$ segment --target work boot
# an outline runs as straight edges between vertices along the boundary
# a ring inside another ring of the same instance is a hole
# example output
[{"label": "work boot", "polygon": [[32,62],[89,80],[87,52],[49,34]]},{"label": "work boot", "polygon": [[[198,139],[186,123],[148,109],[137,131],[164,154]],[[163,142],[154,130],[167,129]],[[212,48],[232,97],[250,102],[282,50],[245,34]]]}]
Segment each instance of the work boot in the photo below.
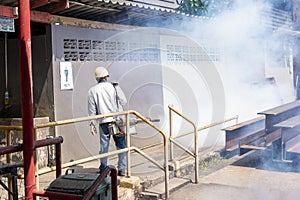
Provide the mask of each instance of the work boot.
[{"label": "work boot", "polygon": [[118,176],[125,176],[125,171],[123,170],[118,170]]},{"label": "work boot", "polygon": [[106,167],[102,169],[99,169],[99,173],[102,174],[103,174],[104,170],[108,167]]}]

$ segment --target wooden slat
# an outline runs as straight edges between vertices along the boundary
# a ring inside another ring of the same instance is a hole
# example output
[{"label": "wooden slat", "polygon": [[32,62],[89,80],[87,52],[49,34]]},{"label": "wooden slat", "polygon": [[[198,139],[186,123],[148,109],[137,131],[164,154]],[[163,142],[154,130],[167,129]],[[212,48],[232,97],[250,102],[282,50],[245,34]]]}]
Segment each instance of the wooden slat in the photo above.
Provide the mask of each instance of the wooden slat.
[{"label": "wooden slat", "polygon": [[300,153],[300,135],[299,135],[295,137],[294,138],[287,142],[286,149],[287,152],[295,152]]},{"label": "wooden slat", "polygon": [[239,147],[245,149],[260,150],[267,150],[267,147],[256,146],[252,145],[242,145]]},{"label": "wooden slat", "polygon": [[247,125],[250,125],[257,122],[264,120],[265,117],[263,116],[259,116],[261,117],[257,117],[253,119],[242,122],[228,127],[221,129],[227,131],[231,131],[236,129],[241,128]]},{"label": "wooden slat", "polygon": [[259,114],[270,115],[277,115],[281,113],[285,112],[289,110],[291,110],[295,108],[300,107],[300,100],[296,100],[298,101],[289,102],[291,103],[284,104],[268,110],[261,112],[257,113]]},{"label": "wooden slat", "polygon": [[279,128],[278,130],[276,130],[272,132],[267,135],[266,136],[266,143],[267,147],[269,144],[270,146],[272,142],[279,139],[281,136],[281,132]]},{"label": "wooden slat", "polygon": [[245,137],[251,137],[252,134],[255,134],[260,131],[264,131],[264,126],[265,122],[264,120],[264,116],[262,116],[249,120],[245,121],[236,125],[235,125],[222,129],[225,130],[225,135],[226,139],[225,148],[227,151],[231,151],[238,148],[239,143],[239,139],[240,140]]},{"label": "wooden slat", "polygon": [[273,126],[280,128],[293,128],[300,125],[300,115],[296,115],[296,116],[290,118],[275,125]]},{"label": "wooden slat", "polygon": [[265,131],[266,130],[263,129],[259,130],[248,135],[240,139],[239,142],[240,145],[249,144],[260,138],[264,137],[265,135]]}]

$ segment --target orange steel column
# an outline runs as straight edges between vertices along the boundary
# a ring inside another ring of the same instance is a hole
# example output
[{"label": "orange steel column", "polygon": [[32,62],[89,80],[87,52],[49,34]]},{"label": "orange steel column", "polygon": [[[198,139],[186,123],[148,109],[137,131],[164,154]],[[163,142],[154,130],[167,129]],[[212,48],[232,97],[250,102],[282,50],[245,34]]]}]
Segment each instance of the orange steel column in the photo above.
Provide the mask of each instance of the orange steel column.
[{"label": "orange steel column", "polygon": [[25,186],[25,193],[26,199],[33,199],[33,192],[36,188],[35,181],[34,155],[34,138],[33,115],[33,106],[32,83],[32,73],[31,50],[31,42],[30,19],[30,0],[18,0],[19,6],[19,13],[20,31],[19,35],[20,45],[20,57],[21,79],[22,107],[22,115],[23,137],[23,148],[24,164]]}]

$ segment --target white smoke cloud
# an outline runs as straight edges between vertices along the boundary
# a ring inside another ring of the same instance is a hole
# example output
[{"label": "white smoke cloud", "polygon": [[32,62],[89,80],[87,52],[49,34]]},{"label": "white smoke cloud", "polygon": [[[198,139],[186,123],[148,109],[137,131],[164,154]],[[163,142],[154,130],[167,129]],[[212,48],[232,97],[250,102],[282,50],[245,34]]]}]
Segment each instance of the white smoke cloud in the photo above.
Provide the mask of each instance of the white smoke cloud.
[{"label": "white smoke cloud", "polygon": [[[197,19],[190,22],[184,22],[182,25],[192,33],[191,37],[196,38],[195,40],[209,40],[216,48],[220,49],[220,62],[215,62],[216,68],[218,69],[224,85],[226,98],[226,115],[231,116],[236,114],[240,116],[240,120],[254,117],[256,113],[270,108],[288,101],[292,101],[294,97],[293,94],[291,72],[282,61],[286,51],[283,44],[285,44],[287,39],[284,35],[280,35],[266,26],[263,22],[270,19],[271,5],[262,2],[254,1],[235,1],[232,7],[211,19],[205,20],[201,20]],[[270,68],[271,63],[276,68]]]}]

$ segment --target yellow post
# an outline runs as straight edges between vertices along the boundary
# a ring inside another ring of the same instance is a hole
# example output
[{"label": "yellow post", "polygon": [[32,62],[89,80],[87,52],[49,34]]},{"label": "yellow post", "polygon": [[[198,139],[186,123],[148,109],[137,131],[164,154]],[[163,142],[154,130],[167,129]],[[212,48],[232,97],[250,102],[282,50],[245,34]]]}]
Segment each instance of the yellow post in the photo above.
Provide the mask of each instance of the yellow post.
[{"label": "yellow post", "polygon": [[[34,153],[35,155],[35,160],[34,158],[35,162],[35,178],[36,186],[36,190],[39,190],[39,173],[37,173],[39,169],[38,164],[39,166],[38,157],[39,159],[38,155],[37,150],[36,148]],[[34,141],[38,140],[37,139],[37,128],[34,128]]]},{"label": "yellow post", "polygon": [[[131,147],[130,136],[130,124],[129,113],[127,113],[126,116],[126,146],[127,148]],[[130,150],[126,152],[127,156],[126,160],[127,164],[127,177],[130,177],[131,175],[131,157]]]},{"label": "yellow post", "polygon": [[[11,135],[10,131],[12,130],[6,130],[6,142],[7,146],[10,146],[11,144]],[[13,186],[12,185],[12,179],[9,173],[7,177],[8,181],[8,186],[10,191],[12,191]],[[6,156],[6,160],[8,164],[11,162],[11,154],[7,154]],[[8,199],[11,200],[12,200],[12,195],[8,195]]]}]

